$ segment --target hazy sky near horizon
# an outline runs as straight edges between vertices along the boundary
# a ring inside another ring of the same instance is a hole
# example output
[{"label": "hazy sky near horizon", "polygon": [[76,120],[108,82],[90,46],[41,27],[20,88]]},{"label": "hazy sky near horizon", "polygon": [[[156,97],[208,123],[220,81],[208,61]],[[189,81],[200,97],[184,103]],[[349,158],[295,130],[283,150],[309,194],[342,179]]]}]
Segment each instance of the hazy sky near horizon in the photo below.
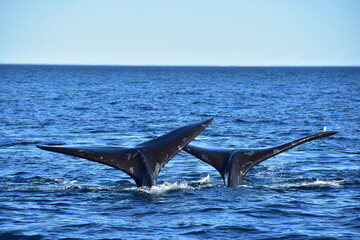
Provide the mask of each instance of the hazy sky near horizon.
[{"label": "hazy sky near horizon", "polygon": [[251,1],[233,0],[147,0],[11,0],[0,0],[0,63],[61,64],[150,65],[233,65],[237,66],[262,65],[360,65],[360,0],[255,0]]}]

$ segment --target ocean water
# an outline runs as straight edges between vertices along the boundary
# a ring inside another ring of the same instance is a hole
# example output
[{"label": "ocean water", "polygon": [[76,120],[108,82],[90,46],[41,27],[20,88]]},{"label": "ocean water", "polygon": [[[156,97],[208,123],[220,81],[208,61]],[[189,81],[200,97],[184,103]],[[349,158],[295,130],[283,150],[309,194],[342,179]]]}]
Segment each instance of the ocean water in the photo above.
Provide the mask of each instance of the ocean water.
[{"label": "ocean water", "polygon": [[[160,67],[0,65],[0,239],[272,239],[359,239],[360,226],[360,67]],[[214,122],[194,140],[193,144],[208,147],[235,148],[264,148],[284,143],[322,131],[323,126],[340,132],[336,135],[306,143],[270,159],[256,166],[248,173],[243,186],[236,188],[225,188],[218,172],[210,166],[184,152],[180,152],[163,169],[159,175],[157,187],[137,189],[133,180],[123,172],[104,165],[65,155],[45,151],[35,148],[37,144],[104,145],[133,146],[179,127],[214,117]]]}]

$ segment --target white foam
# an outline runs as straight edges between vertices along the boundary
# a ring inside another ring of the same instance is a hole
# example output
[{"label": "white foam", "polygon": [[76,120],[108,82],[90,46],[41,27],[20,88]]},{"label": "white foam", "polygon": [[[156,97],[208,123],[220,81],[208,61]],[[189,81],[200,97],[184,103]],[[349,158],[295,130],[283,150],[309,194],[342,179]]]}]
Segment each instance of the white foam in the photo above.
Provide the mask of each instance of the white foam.
[{"label": "white foam", "polygon": [[82,187],[80,186],[67,186],[54,188],[40,187],[26,186],[22,186],[20,187],[14,187],[6,189],[4,190],[7,191],[27,191],[31,190],[38,191],[64,191],[78,189],[82,189]]},{"label": "white foam", "polygon": [[72,180],[74,181],[65,181],[62,183],[67,184],[74,184],[78,182],[77,180]]},{"label": "white foam", "polygon": [[[61,179],[57,178],[53,180],[58,184],[74,184],[78,182],[77,180],[68,181]],[[54,184],[52,183],[46,183],[49,184]]]},{"label": "white foam", "polygon": [[326,186],[339,187],[343,184],[349,181],[347,180],[334,180],[324,181],[316,179],[315,181],[309,182],[308,181],[293,183],[284,183],[269,185],[264,185],[265,187],[274,188],[282,187],[286,188],[299,187],[307,187],[322,186]]}]

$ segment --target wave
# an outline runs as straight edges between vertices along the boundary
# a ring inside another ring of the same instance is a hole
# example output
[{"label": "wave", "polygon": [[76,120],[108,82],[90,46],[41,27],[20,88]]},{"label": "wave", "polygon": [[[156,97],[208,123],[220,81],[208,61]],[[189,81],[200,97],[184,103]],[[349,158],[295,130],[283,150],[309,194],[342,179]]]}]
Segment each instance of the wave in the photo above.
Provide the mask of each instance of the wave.
[{"label": "wave", "polygon": [[15,240],[39,240],[44,239],[45,236],[43,235],[38,234],[36,235],[24,235],[19,233],[11,232],[3,232],[5,233],[0,233],[0,239]]},{"label": "wave", "polygon": [[31,145],[35,146],[35,145],[43,143],[39,140],[38,142],[37,140],[31,141],[20,141],[14,140],[16,141],[1,141],[0,143],[0,147],[7,147],[22,146],[26,146]]},{"label": "wave", "polygon": [[18,183],[12,184],[6,184],[0,187],[0,190],[5,191],[61,191],[78,190],[87,192],[88,191],[136,191],[145,193],[153,195],[160,195],[169,192],[183,190],[195,190],[211,186],[210,181],[210,175],[209,175],[199,180],[186,182],[175,182],[173,183],[165,182],[150,188],[148,187],[143,187],[137,188],[133,183],[131,187],[126,187],[130,184],[127,180],[126,182],[121,181],[118,185],[110,187],[98,186],[88,186],[79,184],[77,180],[66,180],[58,178],[51,179],[41,179],[41,177],[24,178],[20,177]]},{"label": "wave", "polygon": [[[114,191],[139,192],[154,195],[159,195],[177,191],[193,191],[216,186],[212,182],[209,174],[207,176],[198,180],[178,182],[168,183],[170,182],[164,182],[151,187],[143,187],[137,188],[132,182],[124,181],[117,182],[114,186],[91,186],[79,183],[78,180],[66,180],[59,178],[42,178],[38,176],[29,178],[17,177],[17,181],[10,184],[4,184],[0,186],[0,190],[5,191],[63,191],[80,190],[81,192],[96,191]],[[251,185],[242,184],[239,188],[286,188],[303,188],[326,187],[331,187],[338,188],[343,186],[348,183],[353,182],[350,180],[339,179],[333,180],[320,180],[316,178],[299,178],[285,181],[285,182],[267,184]],[[5,180],[4,182],[9,182]]]}]

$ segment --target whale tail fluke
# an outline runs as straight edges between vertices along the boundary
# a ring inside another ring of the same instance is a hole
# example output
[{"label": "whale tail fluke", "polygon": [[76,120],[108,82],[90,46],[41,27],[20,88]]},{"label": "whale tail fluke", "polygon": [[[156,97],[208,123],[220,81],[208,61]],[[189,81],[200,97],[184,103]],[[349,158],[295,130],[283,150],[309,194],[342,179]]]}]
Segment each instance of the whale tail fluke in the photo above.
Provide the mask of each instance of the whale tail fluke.
[{"label": "whale tail fluke", "polygon": [[245,175],[251,168],[259,163],[268,159],[283,152],[300,145],[307,142],[324,137],[333,135],[337,133],[337,131],[329,131],[327,132],[323,132],[312,135],[298,139],[294,141],[281,145],[275,147],[264,149],[254,149],[254,154],[252,157],[252,163],[247,165],[248,166],[244,170]]},{"label": "whale tail fluke", "polygon": [[263,161],[274,156],[306,142],[314,140],[323,137],[330,136],[337,133],[336,131],[330,131],[326,132],[323,132],[305,137],[282,145],[270,148],[260,149],[236,149],[232,150],[220,149],[211,149],[203,148],[191,145],[186,146],[184,150],[214,167],[221,175],[226,185],[230,187],[236,187],[241,185],[247,172],[253,167]]},{"label": "whale tail fluke", "polygon": [[205,148],[192,145],[189,145],[183,148],[184,151],[196,157],[214,167],[221,175],[224,180],[225,176],[227,159],[229,159],[233,153],[233,150],[227,149],[223,149]]},{"label": "whale tail fluke", "polygon": [[38,145],[37,147],[44,150],[70,155],[86,159],[107,165],[123,171],[133,178],[138,187],[145,186],[150,187],[155,184],[159,173],[164,165],[173,157],[187,145],[211,123],[212,119],[211,119],[179,128],[173,131],[154,139],[138,145],[133,148],[113,147],[71,146],[50,146]]},{"label": "whale tail fluke", "polygon": [[214,120],[210,119],[205,121],[193,124],[179,128],[166,134],[154,139],[147,141],[136,146],[136,148],[142,151],[146,155],[147,159],[152,165],[162,167],[172,158],[186,146]]}]

